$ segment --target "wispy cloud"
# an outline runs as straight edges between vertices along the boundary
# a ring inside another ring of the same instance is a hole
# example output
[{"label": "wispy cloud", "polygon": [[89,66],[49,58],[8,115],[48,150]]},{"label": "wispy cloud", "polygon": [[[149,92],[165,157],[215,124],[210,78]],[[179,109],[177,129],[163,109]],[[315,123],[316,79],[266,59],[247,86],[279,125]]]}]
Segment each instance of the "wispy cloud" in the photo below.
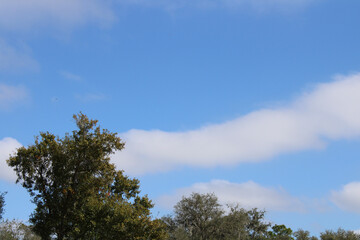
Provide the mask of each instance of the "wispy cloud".
[{"label": "wispy cloud", "polygon": [[96,24],[102,26],[108,26],[116,20],[116,14],[113,10],[115,6],[131,5],[136,6],[161,8],[167,11],[172,11],[184,8],[211,9],[227,8],[232,10],[237,9],[253,9],[260,12],[272,10],[285,10],[285,11],[302,8],[312,2],[320,0],[190,0],[154,0],[150,1],[146,0],[51,0],[0,0],[0,29],[15,31],[33,31],[40,28],[49,27],[59,29],[71,29],[88,24]]},{"label": "wispy cloud", "polygon": [[60,73],[59,71],[60,75],[69,80],[74,81],[75,81],[79,82],[83,80],[84,79],[80,76],[76,74],[66,71],[60,71]]},{"label": "wispy cloud", "polygon": [[247,162],[257,162],[271,159],[275,155],[306,150],[324,148],[327,142],[333,140],[353,138],[360,136],[360,106],[356,103],[360,102],[360,74],[343,77],[337,77],[336,81],[317,85],[313,91],[305,93],[284,107],[272,108],[258,110],[233,120],[219,124],[208,125],[196,130],[181,132],[167,132],[159,130],[148,131],[142,130],[131,130],[120,135],[126,142],[125,149],[121,152],[116,153],[112,159],[117,165],[131,174],[142,174],[152,172],[168,171],[182,166],[201,167],[227,166]]},{"label": "wispy cloud", "polygon": [[360,182],[352,182],[343,186],[341,190],[336,191],[332,191],[331,196],[331,198],[332,202],[340,208],[347,211],[352,212],[360,213]]},{"label": "wispy cloud", "polygon": [[94,23],[102,25],[106,25],[114,21],[115,17],[110,5],[111,1],[105,0],[42,0],[0,0],[0,28],[15,31],[22,30],[29,31],[36,27],[50,26],[64,28],[71,28],[90,23]]},{"label": "wispy cloud", "polygon": [[197,183],[189,187],[178,189],[174,194],[161,196],[155,201],[159,206],[170,210],[183,196],[189,196],[192,192],[203,193],[214,193],[218,198],[220,203],[224,205],[227,204],[237,204],[247,209],[256,208],[265,209],[269,211],[304,212],[306,209],[305,204],[301,202],[298,198],[292,196],[281,188],[265,187],[251,181],[243,183],[234,183],[223,180],[215,180],[205,183]]},{"label": "wispy cloud", "polygon": [[12,168],[11,168],[7,165],[6,160],[9,158],[10,154],[13,154],[17,148],[21,147],[21,144],[16,140],[12,138],[5,138],[1,140],[0,141],[0,178],[4,180],[6,180],[10,182],[15,182],[16,178],[16,175]]},{"label": "wispy cloud", "polygon": [[29,55],[28,50],[23,47],[15,47],[10,45],[4,40],[0,38],[0,71],[5,72],[14,72],[31,71],[35,71],[39,69],[39,65],[37,61],[35,60]]},{"label": "wispy cloud", "polygon": [[7,110],[13,107],[18,104],[24,103],[29,97],[28,92],[26,88],[22,86],[13,86],[2,84],[0,82],[0,110]]}]

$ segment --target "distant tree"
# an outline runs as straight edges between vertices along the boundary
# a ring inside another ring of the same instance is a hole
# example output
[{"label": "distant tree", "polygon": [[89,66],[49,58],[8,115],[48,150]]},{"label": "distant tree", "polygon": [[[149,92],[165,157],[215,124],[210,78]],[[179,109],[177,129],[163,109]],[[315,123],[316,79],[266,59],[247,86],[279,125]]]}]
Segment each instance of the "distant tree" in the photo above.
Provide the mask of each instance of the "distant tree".
[{"label": "distant tree", "polygon": [[6,192],[2,193],[0,193],[0,220],[1,220],[4,213],[5,199]]},{"label": "distant tree", "polygon": [[284,225],[276,225],[276,224],[272,227],[272,231],[269,231],[268,234],[270,239],[277,240],[291,240],[295,239],[292,237],[292,229],[290,228],[288,228]]},{"label": "distant tree", "polygon": [[152,220],[150,210],[153,206],[152,202],[145,196],[140,196],[139,181],[125,176],[122,171],[116,171],[114,165],[110,163],[110,155],[116,151],[124,148],[124,144],[117,135],[99,127],[96,120],[92,120],[83,114],[73,115],[78,129],[66,135],[62,139],[48,132],[42,132],[33,145],[19,148],[16,153],[8,161],[9,166],[13,167],[17,175],[17,179],[33,198],[36,208],[30,219],[34,231],[45,240],[53,238],[60,239],[122,239],[126,240],[139,239],[162,239],[166,236],[161,220]]},{"label": "distant tree", "polygon": [[41,238],[34,233],[30,227],[26,225],[22,222],[21,221],[13,220],[12,221],[6,220],[6,221],[0,223],[0,239],[3,240],[41,240]]},{"label": "distant tree", "polygon": [[218,224],[219,224],[223,211],[218,201],[217,197],[213,194],[206,194],[192,193],[190,197],[183,197],[182,200],[177,203],[174,208],[175,210],[175,222],[183,229],[187,232],[190,239],[203,240],[214,239],[216,236]]},{"label": "distant tree", "polygon": [[174,206],[174,217],[170,216],[163,217],[162,220],[166,225],[168,230],[169,235],[168,239],[175,240],[240,240],[261,239],[265,239],[267,235],[267,231],[270,224],[264,221],[264,216],[265,212],[254,209],[249,211],[242,208],[238,205],[228,206],[228,210],[224,212],[224,208],[219,204],[218,199],[214,194],[205,194],[193,193],[188,197],[184,197]]},{"label": "distant tree", "polygon": [[336,231],[338,232],[335,232],[331,230],[327,230],[324,232],[320,234],[320,239],[323,240],[360,240],[360,235],[355,233],[352,231],[347,231],[343,229],[340,228]]},{"label": "distant tree", "polygon": [[305,230],[300,229],[298,230],[293,234],[296,239],[297,240],[318,240],[318,238],[314,236],[310,236],[310,232],[309,231],[305,231]]}]

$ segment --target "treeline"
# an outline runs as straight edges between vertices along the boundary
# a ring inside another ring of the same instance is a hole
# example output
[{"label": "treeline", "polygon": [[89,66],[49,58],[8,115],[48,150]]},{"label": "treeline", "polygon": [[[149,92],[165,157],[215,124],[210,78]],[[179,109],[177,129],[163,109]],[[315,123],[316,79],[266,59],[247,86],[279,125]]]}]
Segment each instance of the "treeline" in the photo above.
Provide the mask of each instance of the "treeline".
[{"label": "treeline", "polygon": [[[318,240],[319,238],[315,236],[311,236],[309,231],[300,229],[294,232],[291,228],[289,228],[284,225],[272,224],[265,220],[265,211],[255,208],[247,210],[238,205],[221,206],[217,197],[213,194],[205,194],[193,193],[188,197],[184,197],[174,206],[174,214],[162,218],[162,221],[165,223],[168,234],[168,240],[265,240]],[[360,235],[356,234],[352,231],[346,231],[339,228],[336,232],[328,230],[320,234],[320,240],[360,240]]]},{"label": "treeline", "polygon": [[[159,220],[165,234],[157,237],[142,236],[145,238],[129,238],[129,240],[136,239],[183,240],[282,240],[360,240],[360,235],[353,232],[344,230],[340,228],[336,231],[328,230],[324,232],[320,233],[320,238],[315,236],[311,236],[309,231],[299,229],[295,232],[284,225],[272,224],[265,220],[265,211],[254,208],[250,210],[246,210],[238,205],[232,205],[223,206],[218,202],[218,198],[213,194],[205,194],[193,193],[188,197],[183,197],[174,207],[174,214],[163,217]],[[0,224],[0,240],[42,240],[33,230],[33,226],[27,225],[20,221],[12,220],[3,220]],[[0,219],[2,218],[5,202],[4,193],[0,195]],[[111,239],[124,239],[121,235]],[[103,235],[99,235],[96,239],[103,239]],[[109,222],[109,225],[118,224]],[[75,239],[70,236],[68,239]],[[55,235],[53,239],[57,239]]]},{"label": "treeline", "polygon": [[[283,225],[272,225],[264,220],[265,212],[257,209],[246,210],[237,205],[224,207],[220,205],[216,196],[212,194],[202,194],[194,193],[189,197],[185,197],[174,206],[174,215],[164,217],[160,219],[154,219],[151,214],[152,202],[148,197],[140,194],[140,185],[137,179],[126,176],[123,171],[116,170],[115,165],[110,162],[110,155],[123,149],[125,144],[116,134],[101,128],[96,120],[89,119],[86,115],[80,113],[74,116],[77,129],[61,138],[49,132],[42,132],[31,146],[21,147],[7,160],[8,165],[13,168],[17,176],[17,181],[29,192],[36,209],[30,216],[28,225],[18,221],[3,220],[0,225],[0,240],[48,240],[52,239],[63,240],[175,240],[238,240],[256,239],[254,240],[276,239],[283,240],[294,239],[298,240],[317,239],[306,231],[300,230],[295,232]],[[328,231],[320,234],[320,240],[360,240],[359,236],[352,232],[340,229],[336,232]],[[0,194],[0,219],[3,213],[5,203],[4,194]]]}]

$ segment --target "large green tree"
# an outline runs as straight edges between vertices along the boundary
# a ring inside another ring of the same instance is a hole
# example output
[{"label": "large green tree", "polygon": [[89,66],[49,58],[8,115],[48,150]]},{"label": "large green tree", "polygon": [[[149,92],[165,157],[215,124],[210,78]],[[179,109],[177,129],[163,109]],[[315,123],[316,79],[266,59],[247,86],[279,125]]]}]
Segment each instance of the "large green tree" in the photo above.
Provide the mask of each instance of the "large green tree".
[{"label": "large green tree", "polygon": [[29,192],[36,207],[30,218],[34,231],[44,239],[124,239],[128,240],[135,239],[163,239],[165,235],[160,221],[151,219],[150,209],[154,206],[146,196],[140,196],[139,181],[125,176],[122,171],[117,171],[114,165],[110,163],[110,155],[124,148],[124,144],[117,134],[100,128],[96,120],[92,120],[83,114],[73,115],[78,128],[71,133],[67,133],[62,139],[49,132],[43,132],[35,139],[35,143],[27,147],[22,147],[17,150],[16,154],[10,157],[8,161],[9,166],[13,167],[17,175],[17,180]]}]

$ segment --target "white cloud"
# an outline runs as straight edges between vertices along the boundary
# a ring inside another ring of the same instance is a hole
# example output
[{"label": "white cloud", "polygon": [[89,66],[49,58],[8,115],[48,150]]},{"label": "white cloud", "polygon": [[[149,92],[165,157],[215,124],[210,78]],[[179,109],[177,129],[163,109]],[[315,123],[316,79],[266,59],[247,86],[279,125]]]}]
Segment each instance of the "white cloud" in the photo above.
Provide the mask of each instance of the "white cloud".
[{"label": "white cloud", "polygon": [[28,51],[25,46],[21,47],[17,47],[11,46],[4,40],[0,38],[0,71],[6,72],[10,72],[29,71],[35,71],[39,69],[39,65],[36,60],[35,60],[27,53]]},{"label": "white cloud", "polygon": [[3,84],[0,84],[0,110],[7,110],[13,107],[14,105],[22,103],[28,99],[28,93],[25,87],[21,86],[11,86]]},{"label": "white cloud", "polygon": [[93,22],[102,25],[106,25],[114,21],[114,14],[110,5],[110,1],[102,0],[0,0],[0,28],[11,30],[32,30],[36,27],[43,26],[52,26],[70,28]]},{"label": "white cloud", "polygon": [[214,193],[218,198],[220,203],[224,205],[227,204],[234,204],[238,203],[241,207],[248,209],[255,208],[264,209],[270,211],[282,211],[303,212],[305,209],[305,205],[298,199],[289,195],[281,188],[272,188],[264,187],[251,181],[243,183],[233,183],[223,180],[212,180],[211,182],[205,183],[196,183],[190,187],[178,189],[174,194],[161,196],[155,201],[158,205],[164,208],[170,209],[184,196],[189,196],[192,192],[203,193]]},{"label": "white cloud", "polygon": [[167,132],[159,130],[146,131],[142,130],[131,130],[120,135],[127,142],[124,150],[115,154],[112,159],[117,166],[131,174],[142,174],[152,172],[167,171],[181,166],[203,167],[227,166],[247,162],[257,162],[270,159],[274,156],[281,154],[305,150],[323,148],[329,140],[333,140],[360,137],[360,106],[356,103],[360,102],[360,74],[356,74],[345,77],[337,77],[335,82],[320,84],[312,91],[304,94],[285,107],[262,109],[230,121],[219,124],[208,125],[196,130],[181,132]]},{"label": "white cloud", "polygon": [[341,190],[337,191],[332,191],[331,196],[331,200],[340,208],[347,211],[353,212],[360,213],[360,182],[353,182],[346,184]]},{"label": "white cloud", "polygon": [[0,141],[0,178],[11,182],[15,182],[16,179],[16,175],[12,168],[11,168],[7,165],[6,160],[9,158],[10,154],[13,154],[17,148],[21,147],[21,144],[16,140],[12,138],[5,138],[1,140]]}]

